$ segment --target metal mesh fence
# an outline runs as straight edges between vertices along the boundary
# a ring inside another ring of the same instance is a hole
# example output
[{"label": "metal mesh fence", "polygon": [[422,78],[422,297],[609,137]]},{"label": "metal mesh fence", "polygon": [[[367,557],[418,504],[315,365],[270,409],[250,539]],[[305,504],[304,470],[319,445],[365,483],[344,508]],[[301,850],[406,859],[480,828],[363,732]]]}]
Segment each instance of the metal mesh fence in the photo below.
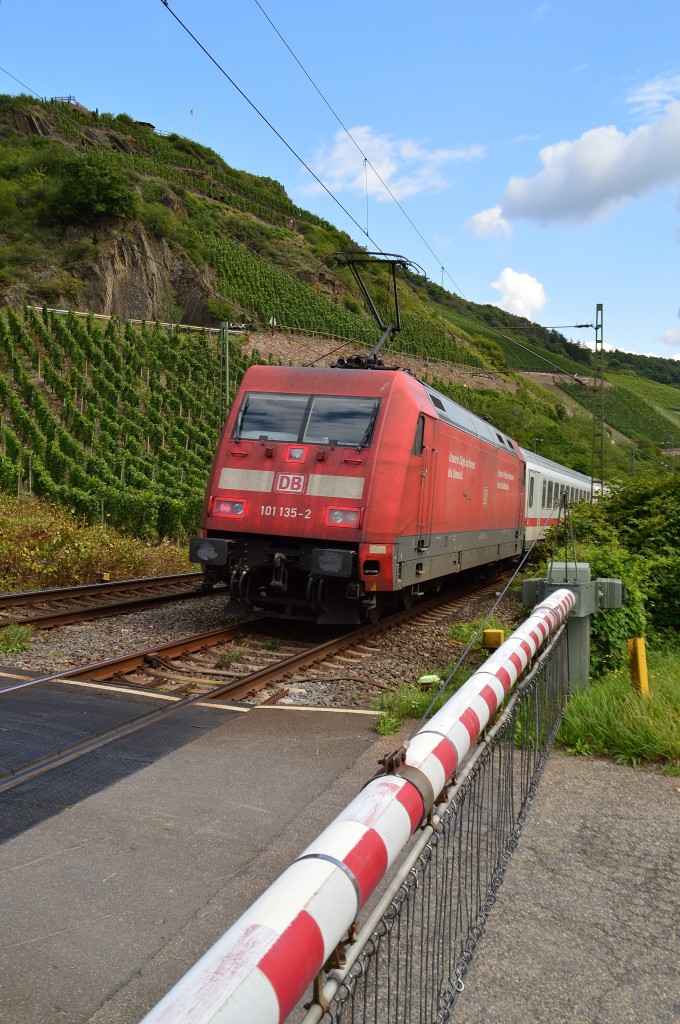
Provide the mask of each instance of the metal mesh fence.
[{"label": "metal mesh fence", "polygon": [[450,1020],[469,965],[513,853],[550,751],[568,693],[567,637],[563,628],[518,688],[494,726],[467,761],[448,799],[402,864],[348,954],[347,967],[329,972],[323,995],[304,1017],[304,1024],[322,1020],[326,1024],[439,1024]]}]

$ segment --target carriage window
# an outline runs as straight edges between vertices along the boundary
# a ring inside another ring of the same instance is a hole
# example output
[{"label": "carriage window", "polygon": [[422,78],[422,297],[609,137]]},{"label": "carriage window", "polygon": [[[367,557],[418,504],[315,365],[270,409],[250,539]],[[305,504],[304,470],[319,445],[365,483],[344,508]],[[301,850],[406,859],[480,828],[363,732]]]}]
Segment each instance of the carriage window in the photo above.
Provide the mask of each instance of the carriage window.
[{"label": "carriage window", "polygon": [[546,498],[547,492],[547,480],[543,478],[542,485],[542,496],[541,505],[544,510],[547,506]]},{"label": "carriage window", "polygon": [[415,436],[411,454],[419,456],[422,455],[423,450],[424,428],[425,418],[423,414],[420,414],[418,418]]},{"label": "carriage window", "polygon": [[535,478],[532,476],[530,479],[530,484],[528,505],[531,509],[533,507]]},{"label": "carriage window", "polygon": [[553,480],[549,481],[548,480],[547,497],[547,507],[552,509],[553,499]]},{"label": "carriage window", "polygon": [[379,405],[379,399],[336,396],[293,395],[270,393],[248,393],[242,402],[233,435],[237,439],[304,442],[314,444],[332,444],[349,447],[364,447],[370,444]]}]

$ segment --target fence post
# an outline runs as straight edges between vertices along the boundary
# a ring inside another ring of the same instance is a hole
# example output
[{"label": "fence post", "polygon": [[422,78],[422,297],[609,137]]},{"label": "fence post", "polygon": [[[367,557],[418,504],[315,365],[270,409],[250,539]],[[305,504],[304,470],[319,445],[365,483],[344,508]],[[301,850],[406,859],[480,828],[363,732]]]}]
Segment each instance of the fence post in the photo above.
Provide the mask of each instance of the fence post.
[{"label": "fence post", "polygon": [[553,562],[549,565],[546,577],[524,580],[522,588],[522,601],[527,606],[532,606],[557,590],[568,589],[574,594],[576,601],[567,623],[568,646],[569,684],[571,689],[583,689],[589,683],[590,667],[590,617],[600,610],[621,608],[625,601],[625,587],[621,580],[601,578],[592,581],[590,564],[586,563]]}]

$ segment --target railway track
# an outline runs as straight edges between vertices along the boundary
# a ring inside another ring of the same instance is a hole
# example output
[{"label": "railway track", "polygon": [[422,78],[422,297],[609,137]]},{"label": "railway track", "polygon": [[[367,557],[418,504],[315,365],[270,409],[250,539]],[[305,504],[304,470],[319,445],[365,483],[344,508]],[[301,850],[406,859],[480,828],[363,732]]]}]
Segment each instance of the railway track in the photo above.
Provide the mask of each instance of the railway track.
[{"label": "railway track", "polygon": [[139,611],[178,601],[204,597],[211,592],[198,589],[202,578],[200,573],[189,572],[158,577],[142,578],[0,595],[0,628],[12,624],[29,625],[36,629],[44,629]]},{"label": "railway track", "polygon": [[314,644],[290,634],[290,625],[267,616],[242,622],[166,644],[36,679],[7,680],[0,690],[0,700],[13,692],[42,685],[107,680],[113,687],[139,693],[145,690],[164,695],[169,703],[33,762],[14,768],[0,776],[0,793],[51,769],[90,752],[105,744],[149,726],[191,705],[222,699],[230,702],[246,701],[248,707],[274,703],[286,696],[301,671],[315,665],[317,672],[337,670],[339,658],[345,672],[348,658],[353,667],[378,654],[378,635],[407,623],[426,629],[447,618],[472,595],[484,597],[497,590],[501,581],[496,580],[480,588],[479,584],[470,585],[385,618],[376,624],[355,629]]}]

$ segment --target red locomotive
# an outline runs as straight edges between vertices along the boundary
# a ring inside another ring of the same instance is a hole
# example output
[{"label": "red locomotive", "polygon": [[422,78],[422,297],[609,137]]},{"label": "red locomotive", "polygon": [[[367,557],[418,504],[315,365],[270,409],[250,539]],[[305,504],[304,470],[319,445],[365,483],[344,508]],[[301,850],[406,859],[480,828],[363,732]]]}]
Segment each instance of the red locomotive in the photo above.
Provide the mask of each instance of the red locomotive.
[{"label": "red locomotive", "polygon": [[[520,449],[511,438],[401,369],[385,369],[377,355],[385,341],[400,328],[396,269],[415,266],[393,253],[334,253],[333,262],[350,268],[383,335],[370,354],[330,368],[254,366],[247,371],[219,443],[208,484],[199,536],[191,539],[190,559],[203,565],[206,586],[225,580],[235,601],[284,615],[331,623],[349,623],[377,619],[386,600],[396,598],[407,608],[418,595],[439,586],[443,577],[471,567],[507,562],[521,554],[527,532],[534,534],[553,519],[564,490],[584,497],[586,477]],[[395,324],[385,324],[359,272],[360,265],[380,262],[391,267]],[[529,491],[525,498],[527,466],[530,470]]]},{"label": "red locomotive", "polygon": [[524,549],[525,459],[513,440],[403,370],[253,366],[247,371],[223,433],[210,476],[199,536],[191,540],[190,559],[203,565],[207,584],[226,580],[233,599],[293,617],[311,618],[319,622],[354,622],[379,616],[384,599],[397,595],[406,606],[424,590],[438,585],[442,577],[472,567],[514,558]]}]

